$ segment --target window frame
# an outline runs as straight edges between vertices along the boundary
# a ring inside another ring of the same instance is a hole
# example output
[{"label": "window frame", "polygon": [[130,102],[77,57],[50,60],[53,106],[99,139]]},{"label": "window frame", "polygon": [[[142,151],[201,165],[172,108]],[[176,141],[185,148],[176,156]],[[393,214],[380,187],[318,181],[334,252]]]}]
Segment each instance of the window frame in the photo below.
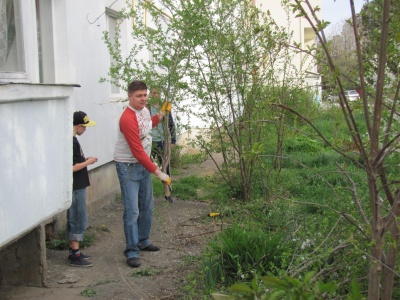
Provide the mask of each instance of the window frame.
[{"label": "window frame", "polygon": [[36,18],[36,9],[35,0],[14,0],[14,8],[18,14],[20,30],[18,30],[22,36],[16,37],[21,40],[22,44],[18,51],[22,51],[22,59],[24,66],[24,71],[18,71],[14,72],[6,71],[0,71],[0,82],[32,82],[39,83],[39,74],[37,41]]},{"label": "window frame", "polygon": [[[116,11],[107,7],[106,8],[106,17],[107,15],[106,22],[107,30],[109,33],[110,35],[110,18],[112,18],[116,20],[116,24],[118,24],[119,18],[119,13]],[[122,91],[121,87],[118,86],[110,82],[109,81],[109,85],[110,89],[109,90],[112,97],[119,96],[121,96],[120,95]],[[113,59],[110,54],[108,55],[109,61],[109,67],[111,67],[111,64]],[[118,92],[113,91],[114,87],[118,89]],[[114,37],[109,36],[110,40],[114,40]]]}]

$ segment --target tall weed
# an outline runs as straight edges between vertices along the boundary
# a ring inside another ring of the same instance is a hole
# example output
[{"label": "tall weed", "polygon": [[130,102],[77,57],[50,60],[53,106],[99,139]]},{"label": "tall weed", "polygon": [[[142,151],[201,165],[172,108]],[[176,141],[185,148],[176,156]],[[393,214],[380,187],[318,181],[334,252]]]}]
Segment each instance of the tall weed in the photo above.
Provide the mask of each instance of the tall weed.
[{"label": "tall weed", "polygon": [[260,229],[239,227],[236,223],[216,237],[208,244],[203,264],[205,285],[208,289],[212,289],[221,283],[228,284],[240,279],[252,279],[255,274],[265,274],[270,271],[273,266],[279,266],[280,262],[279,255],[282,249],[279,245],[282,236],[279,234],[271,234]]}]

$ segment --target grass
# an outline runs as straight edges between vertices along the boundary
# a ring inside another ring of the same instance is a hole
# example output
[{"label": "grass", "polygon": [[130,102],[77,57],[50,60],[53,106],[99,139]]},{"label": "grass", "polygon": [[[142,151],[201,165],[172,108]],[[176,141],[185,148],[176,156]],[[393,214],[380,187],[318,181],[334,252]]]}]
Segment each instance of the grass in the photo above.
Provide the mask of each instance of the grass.
[{"label": "grass", "polygon": [[92,289],[88,288],[84,290],[80,293],[80,296],[87,297],[93,297],[97,296],[98,292]]},{"label": "grass", "polygon": [[[188,200],[207,201],[212,199],[218,201],[226,198],[229,193],[229,187],[223,182],[220,179],[217,175],[205,177],[195,176],[197,175],[190,175],[192,176],[183,177],[172,182],[172,191],[171,195],[181,200]],[[164,197],[164,187],[160,180],[153,175],[153,192],[155,197]]]},{"label": "grass", "polygon": [[182,147],[178,146],[176,146],[172,149],[171,158],[171,168],[174,169],[186,169],[192,164],[199,164],[206,160],[207,159],[207,155],[203,153],[186,153],[182,154]]},{"label": "grass", "polygon": [[[46,241],[46,246],[48,249],[57,250],[68,250],[69,248],[68,244],[68,240],[64,238],[65,234],[65,230],[57,237],[50,240]],[[83,249],[91,246],[95,243],[96,237],[94,232],[90,231],[90,227],[85,233],[84,238],[82,242],[80,242],[80,248]]]},{"label": "grass", "polygon": [[130,276],[133,277],[138,277],[153,276],[158,274],[162,271],[149,268],[146,268],[144,269],[132,272]]},{"label": "grass", "polygon": [[279,244],[282,238],[282,234],[271,234],[259,228],[247,227],[244,224],[240,226],[235,223],[212,240],[208,245],[203,264],[205,284],[208,289],[212,289],[222,282],[228,283],[232,283],[238,280],[249,279],[251,280],[255,274],[264,274],[271,271],[270,266],[279,266],[279,262],[278,258],[283,249]]},{"label": "grass", "polygon": [[105,280],[103,281],[98,282],[93,286],[107,285],[107,284],[119,282],[118,280]]},{"label": "grass", "polygon": [[[347,153],[351,159],[344,157],[321,143],[306,126],[297,129],[310,135],[301,136],[289,134],[285,136],[282,168],[272,168],[272,159],[267,157],[275,152],[273,139],[266,142],[270,148],[265,150],[264,173],[254,176],[253,193],[248,201],[234,200],[230,197],[230,191],[220,186],[215,188],[223,195],[216,198],[210,197],[212,210],[223,213],[222,221],[229,229],[223,231],[209,243],[203,257],[202,272],[207,291],[217,288],[222,290],[234,282],[249,282],[255,273],[261,275],[286,276],[300,268],[296,278],[301,278],[308,272],[318,270],[330,270],[331,264],[335,271],[320,274],[318,279],[340,285],[336,297],[344,298],[352,278],[358,278],[363,290],[367,284],[360,278],[365,278],[369,260],[364,258],[370,246],[353,224],[362,224],[360,213],[354,202],[351,183],[340,170],[339,166],[349,175],[356,186],[361,205],[369,218],[369,199],[367,181],[359,159],[351,142],[345,139],[349,136],[340,114],[323,112],[312,121],[331,143]],[[386,163],[392,179],[400,174],[398,166],[400,155],[396,153]],[[355,118],[361,129],[362,115],[356,113]],[[200,188],[190,180],[186,183],[194,189]],[[202,185],[207,186],[207,181],[203,181]],[[264,262],[263,255],[269,257]],[[268,190],[265,194],[265,184]],[[230,227],[229,224],[238,224]],[[342,247],[336,248],[342,243]]]}]

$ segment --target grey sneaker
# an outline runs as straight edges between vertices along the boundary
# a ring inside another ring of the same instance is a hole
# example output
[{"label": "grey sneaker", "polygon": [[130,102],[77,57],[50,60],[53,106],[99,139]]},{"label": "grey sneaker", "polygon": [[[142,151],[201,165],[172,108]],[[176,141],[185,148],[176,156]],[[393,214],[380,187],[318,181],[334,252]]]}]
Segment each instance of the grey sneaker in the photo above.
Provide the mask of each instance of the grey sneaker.
[{"label": "grey sneaker", "polygon": [[71,258],[69,265],[79,267],[92,267],[93,265],[94,264],[86,260],[80,256],[75,256]]},{"label": "grey sneaker", "polygon": [[127,261],[127,263],[130,267],[135,268],[139,267],[140,265],[139,258],[137,257],[131,257],[133,258],[128,258]]}]

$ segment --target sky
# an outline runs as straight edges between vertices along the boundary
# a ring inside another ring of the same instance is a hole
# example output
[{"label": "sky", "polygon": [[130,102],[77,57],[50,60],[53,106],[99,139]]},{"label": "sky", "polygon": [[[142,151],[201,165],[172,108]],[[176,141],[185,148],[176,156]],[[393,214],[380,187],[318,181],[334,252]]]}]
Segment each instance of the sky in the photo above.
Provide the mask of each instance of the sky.
[{"label": "sky", "polygon": [[[322,19],[331,23],[327,29],[327,31],[333,26],[339,22],[343,21],[351,17],[350,0],[322,0],[321,4],[322,12]],[[366,1],[364,0],[354,0],[355,9],[356,13],[360,12],[363,5]]]}]

